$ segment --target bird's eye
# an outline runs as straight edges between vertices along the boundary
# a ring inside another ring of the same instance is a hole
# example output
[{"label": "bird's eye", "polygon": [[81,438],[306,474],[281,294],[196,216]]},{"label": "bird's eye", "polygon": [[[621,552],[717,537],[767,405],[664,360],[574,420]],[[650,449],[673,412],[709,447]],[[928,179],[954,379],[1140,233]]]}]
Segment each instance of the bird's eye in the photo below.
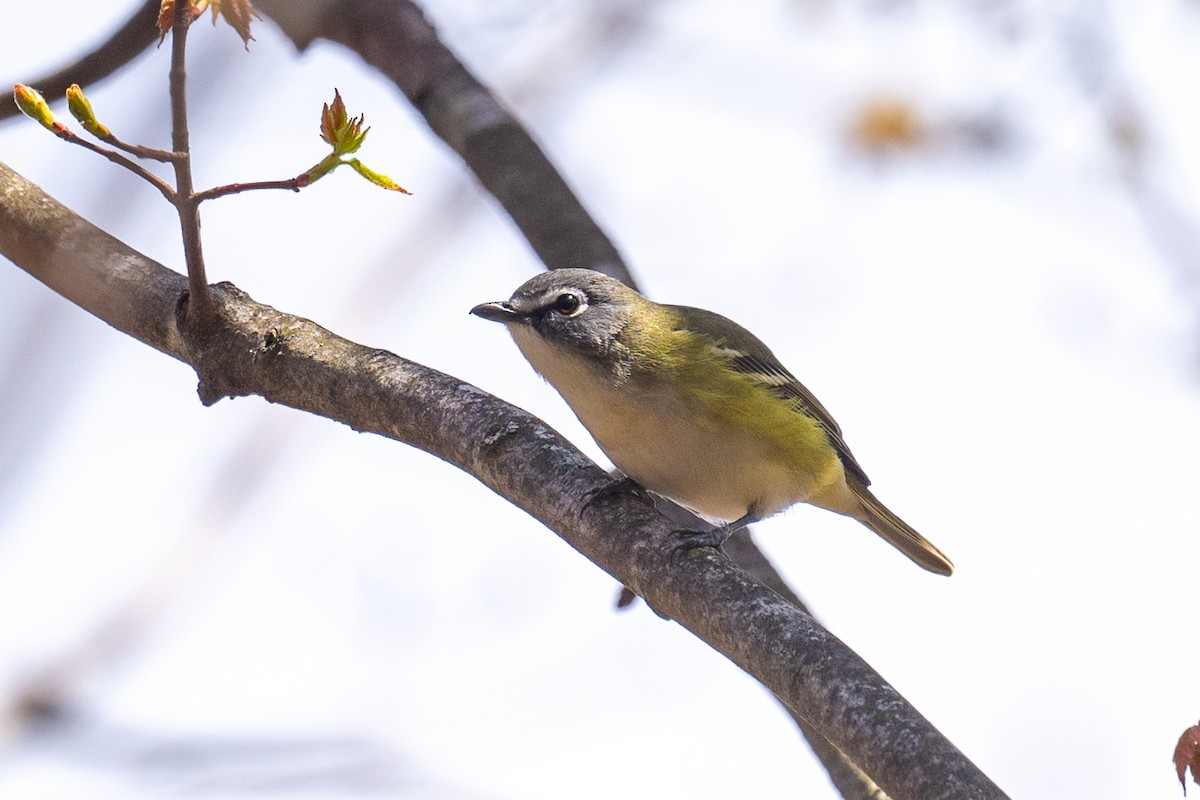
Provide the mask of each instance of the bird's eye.
[{"label": "bird's eye", "polygon": [[573,316],[579,311],[582,301],[578,295],[571,293],[563,293],[556,298],[553,304],[553,308],[561,314],[568,317]]}]

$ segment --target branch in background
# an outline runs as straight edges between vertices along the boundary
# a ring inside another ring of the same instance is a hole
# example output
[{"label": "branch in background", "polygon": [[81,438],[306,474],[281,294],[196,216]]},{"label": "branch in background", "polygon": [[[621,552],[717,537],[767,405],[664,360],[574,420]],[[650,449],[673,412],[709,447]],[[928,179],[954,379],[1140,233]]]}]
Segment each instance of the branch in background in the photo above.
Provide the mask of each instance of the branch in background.
[{"label": "branch in background", "polygon": [[569,544],[642,597],[662,616],[677,621],[754,676],[898,800],[1001,800],[1005,795],[858,656],[799,609],[708,548],[680,551],[672,523],[631,496],[617,493],[589,506],[581,499],[610,483],[610,477],[544,423],[468,384],[383,351],[353,344],[306,320],[260,305],[229,284],[213,287],[219,322],[198,347],[178,318],[187,280],[132,250],[80,218],[15,173],[0,164],[0,253],[69,299],[115,327],[195,367],[204,403],[251,394],[416,446],[463,469],[561,535]]},{"label": "branch in background", "polygon": [[615,246],[596,224],[533,138],[439,39],[436,31],[417,6],[405,0],[352,0],[312,4],[270,0],[255,5],[271,17],[301,49],[320,37],[346,46],[394,82],[435,131],[461,157],[483,185],[504,207],[544,263],[552,268],[569,266],[596,269],[629,284],[633,281]]},{"label": "branch in background", "polygon": [[[105,78],[132,61],[155,42],[157,36],[155,25],[161,0],[148,0],[137,9],[125,24],[95,49],[54,73],[34,80],[10,81],[0,84],[7,87],[19,82],[33,86],[52,98],[61,98],[72,83],[89,86]],[[3,91],[0,95],[0,121],[20,114],[12,97]]]}]

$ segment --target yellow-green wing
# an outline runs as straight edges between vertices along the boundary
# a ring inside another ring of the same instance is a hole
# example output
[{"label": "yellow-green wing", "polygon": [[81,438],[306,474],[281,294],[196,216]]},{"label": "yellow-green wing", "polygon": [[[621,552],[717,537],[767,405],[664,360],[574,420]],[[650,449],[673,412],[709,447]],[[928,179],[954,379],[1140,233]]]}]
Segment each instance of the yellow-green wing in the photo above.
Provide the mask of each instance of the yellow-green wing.
[{"label": "yellow-green wing", "polygon": [[764,343],[743,327],[723,316],[701,309],[676,306],[683,320],[695,332],[712,339],[718,352],[726,357],[731,368],[761,383],[780,398],[791,403],[795,410],[815,420],[821,427],[843,463],[844,468],[865,486],[870,485],[870,480],[853,455],[843,438],[839,425],[817,398],[784,367]]}]

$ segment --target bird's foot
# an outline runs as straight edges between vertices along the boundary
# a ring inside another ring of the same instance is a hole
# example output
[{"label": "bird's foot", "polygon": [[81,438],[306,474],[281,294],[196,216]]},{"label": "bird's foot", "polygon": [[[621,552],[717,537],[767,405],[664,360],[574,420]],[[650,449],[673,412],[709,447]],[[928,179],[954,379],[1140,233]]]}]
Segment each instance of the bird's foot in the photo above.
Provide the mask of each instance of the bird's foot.
[{"label": "bird's foot", "polygon": [[678,541],[678,547],[685,553],[700,547],[711,547],[719,550],[723,544],[733,532],[726,526],[721,526],[706,530],[689,530],[685,529],[674,531]]},{"label": "bird's foot", "polygon": [[731,536],[762,517],[752,506],[741,518],[707,530],[679,530],[675,532],[679,540],[679,549],[685,553],[700,547],[712,547],[720,550],[722,544],[728,540]]},{"label": "bird's foot", "polygon": [[633,479],[628,477],[620,477],[598,488],[585,493],[581,513],[597,502],[617,494],[626,493],[632,494],[647,505],[654,507],[654,500],[648,491]]}]

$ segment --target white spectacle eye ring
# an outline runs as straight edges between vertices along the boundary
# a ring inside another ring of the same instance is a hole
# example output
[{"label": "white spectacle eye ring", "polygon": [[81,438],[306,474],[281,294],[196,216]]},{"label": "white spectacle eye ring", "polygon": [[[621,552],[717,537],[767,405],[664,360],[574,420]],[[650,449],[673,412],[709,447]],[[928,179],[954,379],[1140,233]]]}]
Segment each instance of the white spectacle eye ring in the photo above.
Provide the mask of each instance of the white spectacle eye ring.
[{"label": "white spectacle eye ring", "polygon": [[552,304],[552,308],[560,314],[565,317],[571,318],[579,315],[587,308],[587,304],[583,298],[576,292],[563,292],[557,296]]}]

